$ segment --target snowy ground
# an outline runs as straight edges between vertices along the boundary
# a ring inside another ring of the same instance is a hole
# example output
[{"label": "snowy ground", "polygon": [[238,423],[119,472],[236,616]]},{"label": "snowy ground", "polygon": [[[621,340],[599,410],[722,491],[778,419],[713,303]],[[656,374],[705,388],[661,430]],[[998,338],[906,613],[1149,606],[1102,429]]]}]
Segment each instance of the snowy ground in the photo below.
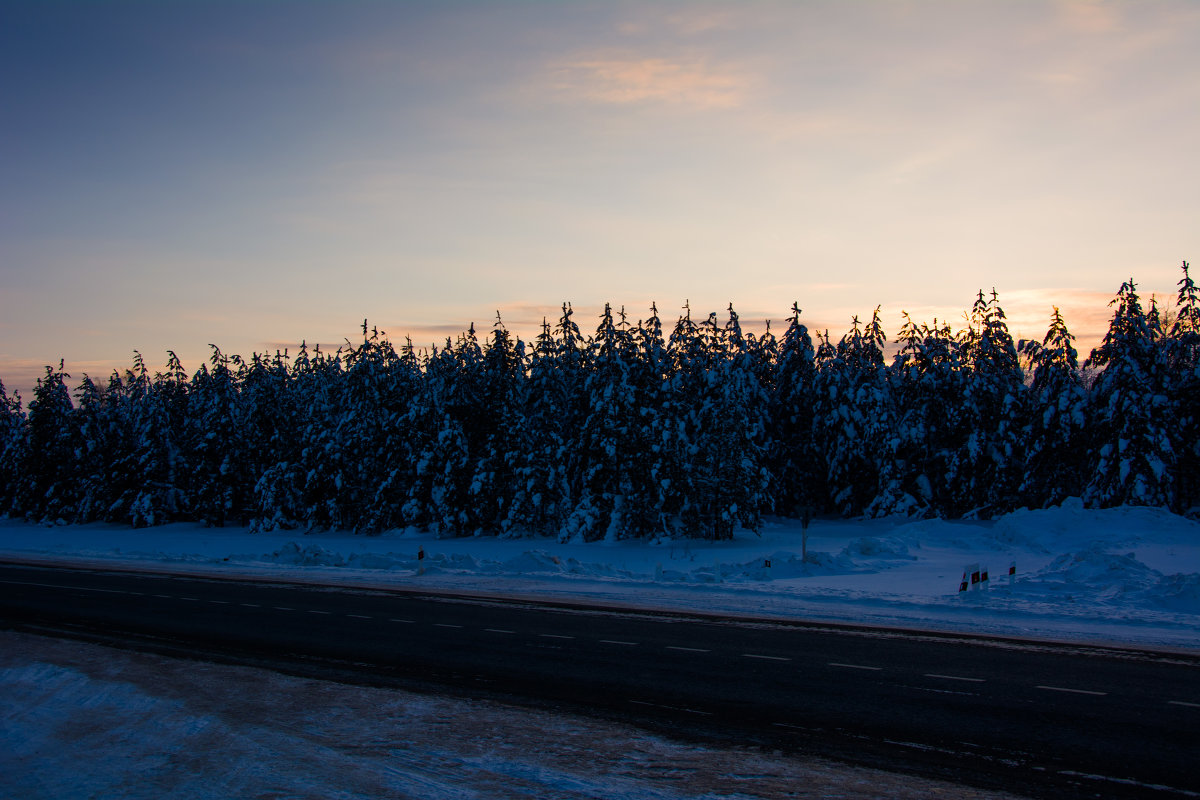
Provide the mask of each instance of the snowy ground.
[{"label": "snowy ground", "polygon": [[[799,525],[777,521],[728,542],[637,542],[562,544],[547,539],[439,539],[429,534],[403,530],[375,538],[290,532],[263,534],[182,524],[139,531],[103,525],[47,527],[0,519],[0,557],[43,558],[81,563],[377,586],[419,587],[665,608],[791,617],[1200,651],[1200,524],[1155,509],[1086,510],[1073,501],[1059,509],[1015,513],[991,522],[815,521],[809,530],[808,559],[802,561]],[[265,671],[186,662],[0,631],[0,799],[78,797],[516,798],[996,797],[954,786],[762,752],[688,746],[608,723],[478,702],[290,678]],[[990,588],[958,593],[964,567],[977,563],[991,570]]]},{"label": "snowy ground", "polygon": [[182,661],[0,631],[0,799],[27,800],[87,797],[99,798],[221,800],[228,798],[419,798],[423,800],[471,800],[479,798],[536,798],[540,800],[666,800],[670,798],[953,798],[965,800],[1008,797],[939,782],[746,749],[720,749],[675,743],[625,726],[567,715],[548,715],[492,703],[349,686],[285,676],[263,670]]},{"label": "snowy ground", "polygon": [[[45,527],[0,519],[0,556],[51,557],[111,565],[135,564],[161,570],[282,577],[292,580],[426,588],[625,604],[643,607],[699,610],[1155,647],[1200,650],[1200,523],[1159,510],[1142,508],[1084,509],[1077,500],[1056,509],[1017,512],[989,522],[880,520],[864,521],[815,521],[809,529],[808,560],[801,560],[801,528],[794,522],[769,521],[759,535],[744,531],[729,542],[674,541],[561,544],[552,539],[438,538],[425,532],[397,531],[377,537],[280,531],[268,534],[181,524],[142,530],[103,525]],[[990,569],[989,588],[959,593],[963,570],[972,563]],[[1013,562],[1017,571],[1011,582],[1007,572]]]}]

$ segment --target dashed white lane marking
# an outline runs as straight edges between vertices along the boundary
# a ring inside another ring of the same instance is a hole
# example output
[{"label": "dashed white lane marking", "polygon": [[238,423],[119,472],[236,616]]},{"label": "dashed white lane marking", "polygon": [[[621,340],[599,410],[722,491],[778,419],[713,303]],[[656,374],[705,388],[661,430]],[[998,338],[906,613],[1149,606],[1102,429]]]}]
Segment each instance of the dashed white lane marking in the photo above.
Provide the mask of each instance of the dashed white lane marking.
[{"label": "dashed white lane marking", "polygon": [[1145,783],[1134,780],[1103,775],[1086,773],[1070,770],[1059,770],[1058,774],[1066,776],[1077,777],[1100,781],[1104,781],[1121,785],[1146,788],[1157,793],[1166,792],[1188,797],[1200,797],[1200,793],[1167,785]]},{"label": "dashed white lane marking", "polygon": [[958,691],[947,689],[938,689],[925,686],[911,686],[904,684],[900,684],[904,688],[927,693],[929,693],[975,697],[979,696],[977,692]]},{"label": "dashed white lane marking", "polygon": [[1061,687],[1043,685],[1039,685],[1035,687],[1044,690],[1095,696],[1104,696],[1108,694],[1107,692]]},{"label": "dashed white lane marking", "polygon": [[925,677],[947,680],[970,682],[978,682],[976,683],[987,682],[983,679],[970,677],[946,675],[940,674],[926,673]]},{"label": "dashed white lane marking", "polygon": [[747,658],[751,658],[764,660],[783,661],[791,661],[791,658],[766,655],[743,653],[742,656]]},{"label": "dashed white lane marking", "polygon": [[395,623],[410,624],[415,624],[415,621],[407,619],[396,618],[392,618],[388,621]]},{"label": "dashed white lane marking", "polygon": [[566,639],[574,639],[574,636],[565,635],[547,634],[539,634],[539,637],[543,638]]},{"label": "dashed white lane marking", "polygon": [[634,642],[615,640],[600,640],[600,643],[625,646],[635,646],[639,643]]},{"label": "dashed white lane marking", "polygon": [[320,610],[314,610],[311,609],[306,612],[312,614],[325,615],[331,615],[332,612]]},{"label": "dashed white lane marking", "polygon": [[706,649],[678,646],[666,646],[665,649],[680,651],[702,653],[712,652]]},{"label": "dashed white lane marking", "polygon": [[829,662],[828,665],[834,667],[846,668],[873,671],[882,671],[881,667],[833,662]]},{"label": "dashed white lane marking", "polygon": [[775,722],[771,724],[774,726],[791,729],[806,731],[811,730],[803,726],[793,724],[789,723],[779,722]]},{"label": "dashed white lane marking", "polygon": [[1200,703],[1173,700],[1168,702],[1168,704],[1181,706],[1195,708],[1200,708]]},{"label": "dashed white lane marking", "polygon": [[196,602],[200,602],[199,598],[189,597],[184,597],[182,596],[178,598],[185,601]]},{"label": "dashed white lane marking", "polygon": [[257,604],[249,603],[239,603],[240,606],[254,608],[261,608],[261,605]]},{"label": "dashed white lane marking", "polygon": [[[76,591],[81,591],[118,594],[129,594],[142,596],[142,593],[123,590],[104,589],[96,587],[92,587],[42,583],[25,581],[18,581],[0,580],[0,584],[28,586],[42,588],[49,588]],[[171,599],[172,595],[157,595],[165,599]]]},{"label": "dashed white lane marking", "polygon": [[289,607],[272,606],[275,610],[286,611],[293,611],[296,609]]},{"label": "dashed white lane marking", "polygon": [[345,616],[359,619],[373,619],[372,616],[356,614],[348,614]]},{"label": "dashed white lane marking", "polygon": [[461,628],[464,626],[458,624],[438,623],[434,623],[435,627],[453,628]]},{"label": "dashed white lane marking", "polygon": [[488,632],[504,634],[512,634],[515,632],[511,630],[500,629],[488,628],[484,631]]},{"label": "dashed white lane marking", "polygon": [[153,597],[160,599],[174,599],[174,597],[170,595],[158,594],[154,594]]},{"label": "dashed white lane marking", "polygon": [[215,600],[208,600],[207,602],[211,604],[230,604],[229,601]]},{"label": "dashed white lane marking", "polygon": [[704,711],[680,707],[635,700],[630,700],[630,704],[635,704],[665,709],[699,715],[711,716],[713,713]]}]

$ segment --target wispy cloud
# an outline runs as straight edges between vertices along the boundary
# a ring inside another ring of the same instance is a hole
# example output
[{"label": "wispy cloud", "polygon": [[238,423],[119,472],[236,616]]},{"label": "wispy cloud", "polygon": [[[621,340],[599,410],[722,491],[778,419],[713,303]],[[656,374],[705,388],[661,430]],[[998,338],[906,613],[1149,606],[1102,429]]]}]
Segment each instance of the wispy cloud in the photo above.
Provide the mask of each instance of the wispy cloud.
[{"label": "wispy cloud", "polygon": [[1069,30],[1092,34],[1101,34],[1114,32],[1121,27],[1121,12],[1115,3],[1098,0],[1065,0],[1059,3],[1059,15],[1063,25]]},{"label": "wispy cloud", "polygon": [[702,110],[731,108],[743,105],[752,81],[745,72],[729,67],[718,67],[701,58],[682,58],[622,55],[597,55],[572,58],[551,66],[551,86],[560,99],[619,105],[654,103],[689,107]]},{"label": "wispy cloud", "polygon": [[668,15],[665,19],[667,26],[677,34],[683,36],[692,36],[700,34],[729,29],[735,27],[737,17],[733,11],[727,8],[714,8],[692,7],[678,10]]},{"label": "wispy cloud", "polygon": [[640,37],[665,33],[677,38],[686,38],[737,27],[738,20],[744,17],[744,9],[739,9],[740,15],[728,8],[694,5],[676,8],[668,8],[646,4],[632,9],[633,15],[617,24],[617,32],[629,37]]}]

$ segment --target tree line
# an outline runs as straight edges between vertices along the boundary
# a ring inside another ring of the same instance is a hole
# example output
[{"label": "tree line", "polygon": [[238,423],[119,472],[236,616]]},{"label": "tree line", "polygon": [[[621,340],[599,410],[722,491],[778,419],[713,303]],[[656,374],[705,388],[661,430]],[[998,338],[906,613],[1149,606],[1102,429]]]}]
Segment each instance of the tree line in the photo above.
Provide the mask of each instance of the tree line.
[{"label": "tree line", "polygon": [[344,529],[370,534],[411,525],[446,535],[549,535],[586,540],[660,535],[728,539],[738,527],[756,530],[763,515],[990,517],[1021,507],[1046,507],[1078,495],[1088,506],[1153,505],[1187,513],[1200,501],[1200,298],[1185,263],[1174,310],[1145,307],[1132,279],[1114,297],[1109,332],[1083,364],[1057,307],[1042,340],[1014,342],[996,293],[979,293],[962,329],[905,321],[890,348],[877,309],[835,341],[827,332],[810,335],[795,304],[783,335],[744,333],[735,310],[695,320],[686,305],[668,335],[656,308],[636,324],[607,305],[593,334],[583,335],[569,305],[528,344],[513,336],[499,318],[482,339],[473,327],[443,346],[418,351],[409,340],[398,347],[364,321],[362,340],[329,353],[302,345],[296,354],[229,356],[213,345],[210,360],[189,376],[172,352],[163,371],[151,372],[138,352],[131,367],[100,384],[86,376],[72,393],[62,366],[47,368],[26,408],[0,384],[0,513],[45,522],[115,521],[139,527],[183,520],[271,529]]}]

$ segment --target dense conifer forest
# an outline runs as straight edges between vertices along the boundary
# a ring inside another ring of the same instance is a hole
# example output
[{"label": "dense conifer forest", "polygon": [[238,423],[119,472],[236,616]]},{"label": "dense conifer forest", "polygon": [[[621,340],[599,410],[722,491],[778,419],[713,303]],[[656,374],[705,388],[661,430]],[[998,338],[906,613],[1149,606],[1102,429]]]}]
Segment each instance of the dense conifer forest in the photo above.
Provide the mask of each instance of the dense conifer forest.
[{"label": "dense conifer forest", "polygon": [[1200,500],[1200,298],[1184,261],[1176,305],[1165,311],[1143,303],[1132,280],[1119,287],[1107,336],[1082,364],[1063,319],[1055,308],[1042,341],[1013,342],[997,294],[980,292],[962,330],[906,320],[890,347],[877,311],[839,337],[808,331],[795,304],[783,335],[744,333],[735,310],[696,319],[686,307],[667,334],[656,307],[636,323],[607,306],[593,333],[584,336],[569,305],[528,344],[511,335],[499,318],[483,337],[472,328],[428,351],[394,344],[364,322],[362,340],[331,353],[302,345],[296,354],[229,356],[213,345],[209,361],[190,377],[172,352],[163,371],[150,371],[139,353],[130,368],[100,384],[86,376],[72,394],[64,369],[47,367],[27,407],[0,384],[0,514],[53,523],[112,521],[140,527],[181,520],[254,528],[345,529],[368,534],[405,526],[431,527],[443,535],[548,535],[586,540],[667,535],[722,539],[739,527],[756,529],[763,515],[991,517],[1021,507],[1045,507],[1079,495],[1088,506],[1151,505],[1192,513]]}]

